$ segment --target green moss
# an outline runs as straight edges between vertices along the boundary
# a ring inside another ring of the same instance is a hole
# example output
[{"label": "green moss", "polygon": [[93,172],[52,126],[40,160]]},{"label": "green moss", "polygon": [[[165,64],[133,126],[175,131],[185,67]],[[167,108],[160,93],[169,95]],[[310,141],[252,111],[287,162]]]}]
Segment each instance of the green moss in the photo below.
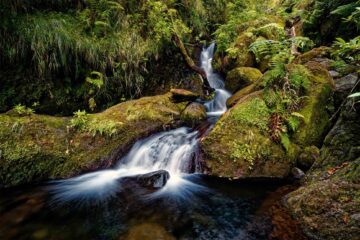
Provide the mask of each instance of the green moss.
[{"label": "green moss", "polygon": [[124,154],[136,140],[149,134],[161,130],[173,121],[185,107],[187,103],[175,104],[170,101],[170,94],[166,94],[122,103],[114,106],[103,112],[89,115],[84,127],[80,129],[71,127],[70,118],[55,117],[33,114],[29,116],[19,116],[11,112],[4,114],[0,114],[0,182],[5,185],[10,186],[48,179],[70,177],[85,171],[93,170],[100,167],[111,166],[118,158],[116,154]]},{"label": "green moss", "polygon": [[254,33],[269,40],[281,40],[285,39],[285,33],[284,28],[282,25],[275,23],[271,23],[260,27],[254,30]]},{"label": "green moss", "polygon": [[327,110],[327,106],[332,95],[333,90],[329,84],[322,84],[313,86],[308,98],[305,99],[304,107],[298,112],[304,116],[304,123],[301,127],[299,131],[293,136],[293,140],[297,143],[301,145],[308,145],[306,146],[315,145],[319,145],[323,137],[325,131],[329,125],[329,120],[330,116]]},{"label": "green moss", "polygon": [[231,111],[231,115],[230,119],[234,120],[234,124],[249,126],[255,126],[259,128],[261,130],[265,132],[268,130],[268,123],[270,115],[270,111],[263,100],[257,97],[247,102],[240,108],[235,108]]},{"label": "green moss", "polygon": [[181,114],[181,120],[191,127],[194,127],[202,121],[206,120],[207,116],[205,107],[202,104],[198,103],[191,103],[191,104],[187,106],[183,112]]},{"label": "green moss", "polygon": [[226,88],[230,91],[235,92],[240,89],[250,85],[254,83],[262,77],[262,73],[257,69],[256,68],[244,67],[240,67],[232,70],[227,74],[226,83]]}]

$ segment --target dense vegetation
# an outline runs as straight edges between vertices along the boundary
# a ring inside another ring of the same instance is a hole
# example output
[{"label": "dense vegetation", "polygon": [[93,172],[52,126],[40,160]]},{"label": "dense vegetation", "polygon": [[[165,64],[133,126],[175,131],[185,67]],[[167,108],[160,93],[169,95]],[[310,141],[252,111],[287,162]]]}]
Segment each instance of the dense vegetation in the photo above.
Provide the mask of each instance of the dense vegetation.
[{"label": "dense vegetation", "polygon": [[85,108],[89,110],[97,110],[123,100],[141,96],[146,86],[160,85],[164,82],[179,81],[186,75],[171,74],[168,70],[174,71],[176,68],[183,67],[176,48],[172,42],[173,34],[177,35],[187,43],[209,38],[209,34],[222,12],[224,1],[140,1],[111,1],[107,0],[95,1],[1,1],[0,15],[3,20],[0,27],[1,77],[2,82],[0,111],[8,110],[12,105],[21,103],[29,106],[33,105],[38,111],[52,113],[71,113],[78,108]]}]

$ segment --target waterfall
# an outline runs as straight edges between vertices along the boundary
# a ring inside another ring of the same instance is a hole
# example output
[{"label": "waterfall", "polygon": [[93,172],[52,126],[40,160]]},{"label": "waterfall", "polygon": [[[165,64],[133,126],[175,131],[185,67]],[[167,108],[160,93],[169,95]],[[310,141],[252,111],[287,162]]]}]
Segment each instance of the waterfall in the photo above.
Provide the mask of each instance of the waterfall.
[{"label": "waterfall", "polygon": [[[186,174],[199,169],[197,165],[199,142],[199,132],[185,127],[156,134],[145,139],[141,140],[134,144],[129,153],[120,160],[118,165],[115,169],[98,171],[62,181],[57,181],[51,190],[55,195],[55,200],[60,201],[107,199],[114,195],[121,187],[118,180],[126,177],[135,176],[152,172],[159,170],[165,170],[169,172],[170,178],[167,184],[161,191],[170,191],[178,194],[187,187],[194,188],[198,188],[196,185],[185,178]],[[215,46],[213,42],[208,48],[204,48],[201,54],[201,66],[206,72],[211,87],[215,89],[215,95],[213,99],[205,104],[209,117],[218,117],[226,111],[226,100],[230,97],[230,93],[224,89],[224,83],[220,75],[214,72],[211,64]]]},{"label": "waterfall", "polygon": [[204,48],[201,54],[201,67],[205,70],[210,86],[215,89],[215,95],[213,99],[205,104],[209,117],[214,116],[221,116],[227,110],[226,103],[227,99],[232,95],[227,91],[225,89],[225,85],[220,75],[214,72],[212,66],[212,60],[214,53],[215,47],[215,43],[212,43],[208,48]]}]

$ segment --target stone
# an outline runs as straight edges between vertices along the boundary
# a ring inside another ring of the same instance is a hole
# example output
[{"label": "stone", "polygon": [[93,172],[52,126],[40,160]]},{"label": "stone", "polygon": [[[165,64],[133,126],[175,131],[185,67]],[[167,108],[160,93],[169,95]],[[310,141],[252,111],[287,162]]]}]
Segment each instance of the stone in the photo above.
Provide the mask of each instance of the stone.
[{"label": "stone", "polygon": [[320,155],[320,150],[315,146],[307,146],[309,147],[305,147],[300,154],[297,160],[297,166],[301,169],[305,171],[306,171],[311,168],[311,167],[316,160]]},{"label": "stone", "polygon": [[231,70],[226,77],[225,88],[234,93],[235,92],[254,83],[262,77],[262,74],[259,69],[247,67],[238,67],[238,68]]},{"label": "stone", "polygon": [[287,195],[285,199],[286,205],[297,220],[301,222],[307,236],[312,239],[324,239],[335,240],[346,239],[357,240],[360,233],[360,217],[359,213],[360,191],[360,140],[359,136],[360,128],[360,107],[348,100],[342,108],[339,119],[327,135],[322,146],[320,155],[307,173],[303,181],[303,186],[297,190]]},{"label": "stone", "polygon": [[170,179],[170,173],[164,170],[159,170],[159,171],[148,173],[137,177],[136,179],[139,184],[144,187],[152,188],[157,189],[164,187],[169,179]]},{"label": "stone", "polygon": [[190,104],[189,104],[181,114],[181,120],[185,122],[189,127],[194,127],[203,121],[206,120],[207,116],[206,109],[203,104],[198,103],[194,102]]},{"label": "stone", "polygon": [[297,132],[292,135],[286,149],[282,144],[274,142],[269,135],[269,124],[272,112],[264,100],[264,91],[260,90],[243,96],[238,100],[234,106],[225,113],[215,125],[208,135],[203,138],[201,142],[201,150],[205,165],[206,172],[211,175],[229,178],[271,177],[285,178],[291,173],[291,169],[295,166],[301,150],[309,146],[320,144],[330,123],[329,119],[330,115],[327,109],[328,103],[332,95],[334,83],[327,70],[317,62],[314,62],[305,66],[290,64],[286,66],[287,71],[306,72],[311,84],[305,98],[302,108],[298,110],[304,119]]},{"label": "stone", "polygon": [[162,95],[147,97],[118,104],[100,113],[86,115],[83,126],[72,126],[73,117],[61,117],[33,114],[26,116],[19,116],[10,112],[0,115],[0,150],[1,154],[0,175],[0,184],[6,187],[46,180],[71,177],[82,173],[110,167],[114,165],[121,155],[125,154],[136,141],[149,135],[163,130],[167,126],[178,127],[182,123],[175,120],[180,118],[180,114],[189,102],[177,103],[170,102],[171,93]]},{"label": "stone", "polygon": [[226,103],[228,108],[229,108],[233,107],[236,103],[246,96],[254,92],[259,89],[257,82],[252,84],[238,91],[229,98]]},{"label": "stone", "polygon": [[313,49],[300,55],[294,59],[293,63],[296,64],[303,64],[308,62],[314,59],[315,58],[325,58],[330,57],[331,48],[323,46],[321,46],[321,47]]},{"label": "stone", "polygon": [[332,70],[330,71],[329,72],[330,76],[334,78],[336,78],[340,76],[340,73],[336,71]]},{"label": "stone", "polygon": [[355,85],[358,80],[358,75],[357,73],[353,73],[338,79],[335,81],[336,87],[336,92],[340,92],[341,93],[345,92],[345,93],[349,94],[350,91]]},{"label": "stone", "polygon": [[193,101],[200,97],[200,95],[196,93],[192,92],[188,90],[182,89],[172,89],[170,90],[171,96],[172,101],[178,103],[182,102]]},{"label": "stone", "polygon": [[135,189],[142,188],[140,189],[151,191],[160,189],[165,186],[167,182],[170,178],[170,173],[165,170],[159,170],[157,171],[156,171],[145,174],[140,175],[121,178],[119,181],[121,184],[122,189],[137,190]]},{"label": "stone", "polygon": [[305,177],[305,173],[300,169],[296,167],[293,167],[291,171],[292,177],[298,180],[299,180]]},{"label": "stone", "polygon": [[358,73],[351,73],[341,78],[335,79],[335,87],[336,85],[335,92],[335,101],[336,105],[340,105],[345,98],[349,95],[350,95],[351,91],[354,87],[356,83],[357,83],[359,78]]}]

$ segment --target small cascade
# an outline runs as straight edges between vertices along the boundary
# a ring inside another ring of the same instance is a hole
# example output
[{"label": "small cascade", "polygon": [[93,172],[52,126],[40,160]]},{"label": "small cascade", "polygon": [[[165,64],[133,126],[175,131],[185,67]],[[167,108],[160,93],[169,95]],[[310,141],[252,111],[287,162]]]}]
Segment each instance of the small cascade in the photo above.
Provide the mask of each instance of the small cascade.
[{"label": "small cascade", "polygon": [[[199,189],[198,185],[187,179],[187,174],[199,171],[200,169],[198,158],[199,139],[200,135],[199,131],[184,127],[160,133],[139,141],[134,145],[126,156],[119,160],[119,164],[115,169],[99,171],[62,181],[58,181],[52,187],[52,191],[55,195],[55,200],[62,202],[65,201],[82,200],[103,200],[111,197],[122,188],[120,180],[128,177],[142,175],[161,170],[166,170],[170,175],[170,179],[160,193],[169,192],[176,195],[180,194],[189,193],[189,189]],[[215,89],[215,95],[213,99],[205,103],[209,118],[219,117],[227,110],[226,103],[231,94],[224,89],[225,85],[220,75],[214,72],[211,65],[215,47],[213,42],[208,48],[204,48],[201,54],[201,66],[206,72],[211,87]]]},{"label": "small cascade", "polygon": [[214,72],[212,66],[212,61],[214,53],[215,47],[215,43],[212,43],[208,48],[204,48],[201,54],[201,67],[205,70],[210,86],[215,89],[215,94],[214,98],[210,101],[204,104],[207,110],[209,117],[213,117],[220,116],[227,110],[226,101],[232,95],[227,91],[225,89],[225,85],[223,80],[220,75]]}]

